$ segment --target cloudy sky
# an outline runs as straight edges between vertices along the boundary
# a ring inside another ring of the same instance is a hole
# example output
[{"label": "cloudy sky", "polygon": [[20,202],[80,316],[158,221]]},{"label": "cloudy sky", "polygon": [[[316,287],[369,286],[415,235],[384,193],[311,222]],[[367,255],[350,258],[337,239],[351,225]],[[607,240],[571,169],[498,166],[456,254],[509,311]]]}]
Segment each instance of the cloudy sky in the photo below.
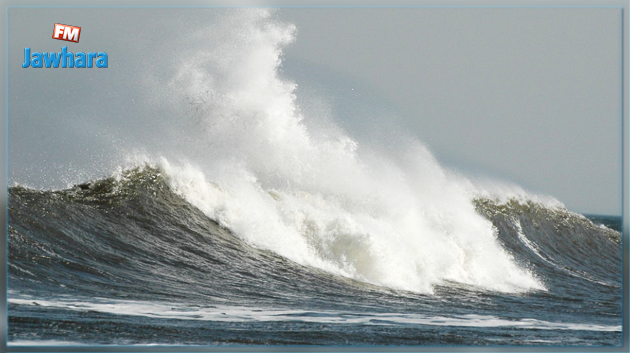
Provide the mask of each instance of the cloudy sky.
[{"label": "cloudy sky", "polygon": [[[585,213],[621,214],[621,9],[525,8],[304,9],[284,8],[273,13],[277,20],[295,24],[297,32],[296,40],[285,48],[282,75],[298,84],[297,100],[307,113],[324,108],[334,121],[360,142],[387,145],[400,138],[416,138],[425,143],[442,164],[473,176],[484,176],[513,182],[531,191],[553,195],[572,210]],[[155,75],[167,77],[176,71],[169,66],[192,45],[203,45],[203,40],[187,38],[194,30],[220,20],[223,9],[50,9],[14,8],[9,10],[9,181],[45,188],[56,187],[109,173],[129,146],[168,144],[168,134],[155,135],[154,130],[171,116],[149,98],[160,81]],[[63,44],[75,51],[107,51],[109,69],[22,69],[25,46],[35,51],[59,51]],[[54,22],[82,26],[81,43],[67,43],[51,39]]]}]

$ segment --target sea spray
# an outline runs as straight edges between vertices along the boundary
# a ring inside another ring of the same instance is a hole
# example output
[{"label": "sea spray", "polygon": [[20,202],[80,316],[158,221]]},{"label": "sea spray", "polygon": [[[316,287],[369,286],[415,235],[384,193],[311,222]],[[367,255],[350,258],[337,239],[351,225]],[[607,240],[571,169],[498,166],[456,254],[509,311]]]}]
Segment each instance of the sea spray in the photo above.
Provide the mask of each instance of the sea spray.
[{"label": "sea spray", "polygon": [[431,293],[434,285],[452,281],[504,292],[518,292],[546,288],[529,270],[518,266],[497,241],[492,224],[476,213],[466,183],[443,168],[420,142],[411,143],[404,154],[385,156],[361,147],[350,136],[338,134],[333,138],[312,135],[303,122],[307,118],[295,103],[295,84],[279,77],[278,73],[282,60],[282,48],[295,39],[295,26],[275,22],[268,10],[254,10],[233,13],[210,32],[223,34],[221,40],[209,40],[207,46],[181,58],[180,69],[168,84],[174,100],[188,99],[203,103],[195,112],[196,130],[203,131],[203,141],[196,141],[207,152],[187,155],[185,163],[163,158],[158,164],[167,176],[171,188],[210,217],[243,239],[261,248],[268,249],[299,263],[371,283],[401,289]]}]

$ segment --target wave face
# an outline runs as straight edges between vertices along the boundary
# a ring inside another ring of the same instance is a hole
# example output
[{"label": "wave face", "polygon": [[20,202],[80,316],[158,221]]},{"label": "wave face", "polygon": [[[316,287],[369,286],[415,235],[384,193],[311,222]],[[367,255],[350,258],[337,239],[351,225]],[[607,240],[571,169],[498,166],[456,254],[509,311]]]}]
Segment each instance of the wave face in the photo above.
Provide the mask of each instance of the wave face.
[{"label": "wave face", "polygon": [[[245,241],[301,264],[373,284],[431,294],[433,286],[447,280],[504,292],[519,292],[544,289],[544,285],[527,270],[516,264],[498,243],[491,223],[475,212],[469,184],[464,178],[444,170],[422,143],[412,141],[395,155],[384,155],[365,146],[361,149],[355,140],[333,125],[325,129],[307,128],[307,118],[296,104],[295,84],[279,76],[283,47],[294,40],[296,27],[274,21],[268,11],[245,11],[228,15],[219,26],[221,30],[209,31],[198,35],[210,36],[207,46],[182,56],[177,71],[164,86],[174,88],[169,94],[174,101],[189,99],[196,104],[195,117],[196,143],[186,154],[185,161],[167,154],[145,158],[151,165],[159,164],[170,177],[168,182],[173,191]],[[226,38],[217,41],[215,32]]]},{"label": "wave face", "polygon": [[[203,38],[203,45],[180,53],[173,64],[166,57],[161,64],[173,72],[164,82],[154,76],[153,104],[173,105],[175,129],[161,146],[138,146],[149,153],[138,153],[113,176],[51,192],[16,186],[9,189],[10,338],[15,342],[143,343],[186,344],[603,344],[618,344],[621,307],[619,234],[564,209],[560,201],[493,184],[483,188],[458,173],[443,168],[422,143],[404,137],[394,154],[358,143],[330,121],[304,112],[296,105],[296,84],[281,77],[282,48],[294,40],[296,27],[274,21],[268,10],[232,11],[201,32],[185,36],[182,41]],[[103,323],[100,336],[81,328],[94,322]]]},{"label": "wave face", "polygon": [[[506,344],[616,344],[620,338],[621,286],[619,231],[596,225],[582,216],[540,204],[477,199],[474,205],[497,232],[497,243],[515,264],[531,273],[542,288],[512,294],[446,278],[433,285],[430,293],[407,291],[370,283],[349,273],[330,271],[324,268],[299,263],[241,237],[232,230],[210,218],[172,189],[173,177],[163,168],[143,167],[125,171],[114,177],[82,184],[66,190],[42,191],[13,186],[9,191],[9,302],[11,342],[28,340],[31,333],[62,318],[67,323],[101,319],[115,323],[98,339],[91,331],[60,326],[55,330],[42,330],[38,340],[82,343],[131,344],[154,343],[174,344],[275,343],[340,344],[339,335],[349,335],[349,344],[491,344],[498,336],[510,333],[514,338],[499,342]],[[217,339],[191,335],[195,321],[223,332]],[[262,325],[274,332],[246,340],[228,327],[256,330]],[[147,341],[155,328],[174,325],[175,332],[153,341]],[[293,325],[304,331],[300,339],[287,335],[282,326]],[[363,249],[354,242],[338,244],[347,253]],[[445,328],[458,333],[436,341],[435,332]],[[131,330],[147,320],[152,328]],[[393,337],[392,330],[402,330],[402,336]],[[334,334],[321,334],[323,325]]]}]

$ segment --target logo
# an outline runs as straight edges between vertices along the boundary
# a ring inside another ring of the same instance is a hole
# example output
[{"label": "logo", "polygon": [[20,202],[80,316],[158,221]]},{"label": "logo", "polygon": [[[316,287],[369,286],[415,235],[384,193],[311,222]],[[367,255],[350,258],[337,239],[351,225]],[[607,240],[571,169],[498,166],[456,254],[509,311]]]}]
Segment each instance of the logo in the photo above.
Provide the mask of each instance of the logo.
[{"label": "logo", "polygon": [[108,68],[107,58],[107,54],[103,52],[91,52],[87,53],[79,52],[75,54],[67,51],[67,46],[63,46],[60,53],[45,53],[35,52],[31,55],[31,48],[24,48],[24,62],[21,67],[26,68],[30,66],[34,68],[50,67],[57,68],[61,65],[62,68],[90,68],[94,67],[94,61],[96,58],[96,67],[101,68]]},{"label": "logo", "polygon": [[72,26],[56,23],[54,25],[53,37],[51,38],[55,39],[68,41],[78,43],[81,31],[81,27]]},{"label": "logo", "polygon": [[[31,48],[27,46],[24,50],[24,59],[23,68],[33,67],[34,68],[90,68],[94,67],[101,68],[108,68],[108,60],[107,53],[103,52],[79,52],[73,53],[69,51],[67,46],[63,46],[60,52],[52,52],[48,53],[36,52],[31,53]],[[55,23],[52,38],[55,39],[78,43],[81,32],[81,27],[72,26]]]}]

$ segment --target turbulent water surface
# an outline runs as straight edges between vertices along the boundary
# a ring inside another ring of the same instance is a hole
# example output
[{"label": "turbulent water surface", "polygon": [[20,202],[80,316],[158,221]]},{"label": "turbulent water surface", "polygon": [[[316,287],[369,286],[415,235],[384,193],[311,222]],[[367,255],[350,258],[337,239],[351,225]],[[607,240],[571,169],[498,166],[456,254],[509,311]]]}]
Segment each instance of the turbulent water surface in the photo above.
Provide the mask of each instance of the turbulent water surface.
[{"label": "turbulent water surface", "polygon": [[[541,288],[507,293],[445,280],[435,285],[432,294],[387,288],[306,266],[245,242],[172,191],[163,171],[147,167],[125,172],[120,180],[110,178],[59,191],[40,191],[17,187],[10,188],[9,269],[9,333],[11,343],[62,342],[89,344],[347,344],[472,345],[476,344],[577,345],[619,345],[621,330],[620,248],[619,232],[564,210],[546,208],[538,204],[513,200],[503,203],[481,198],[474,201],[478,212],[493,222],[499,242],[516,264],[532,272]],[[354,252],[356,239],[340,244],[338,251]]]},{"label": "turbulent water surface", "polygon": [[[459,173],[442,167],[423,144],[407,136],[394,152],[381,151],[377,146],[363,146],[331,123],[323,129],[296,105],[296,85],[278,76],[283,47],[294,39],[295,26],[276,22],[267,10],[226,12],[225,18],[190,38],[203,38],[203,45],[179,58],[170,80],[161,84],[169,93],[145,104],[180,103],[183,135],[154,133],[176,141],[153,147],[139,146],[141,151],[106,178],[95,177],[58,190],[22,186],[18,175],[9,189],[8,331],[10,344],[219,345],[455,345],[614,346],[622,343],[622,257],[620,217],[587,217],[568,211],[558,200],[494,182],[469,179]],[[190,102],[202,102],[191,111]]]}]

